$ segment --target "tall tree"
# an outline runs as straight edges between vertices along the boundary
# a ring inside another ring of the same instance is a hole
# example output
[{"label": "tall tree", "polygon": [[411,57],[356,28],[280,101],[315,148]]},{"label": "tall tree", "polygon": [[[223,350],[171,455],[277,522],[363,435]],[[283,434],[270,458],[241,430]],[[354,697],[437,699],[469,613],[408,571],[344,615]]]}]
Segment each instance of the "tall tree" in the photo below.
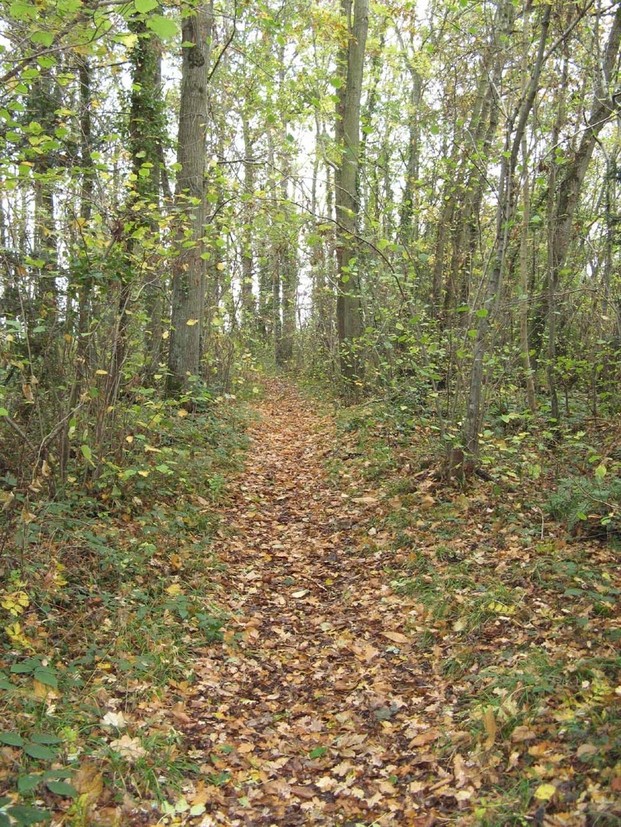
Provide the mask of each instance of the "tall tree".
[{"label": "tall tree", "polygon": [[167,388],[169,394],[176,395],[187,386],[188,378],[199,375],[201,352],[205,286],[203,248],[205,216],[205,148],[208,98],[207,91],[213,19],[213,0],[201,5],[184,19],[182,27],[182,69],[179,126],[177,148],[177,180],[175,197],[178,225],[177,241],[179,248],[172,264],[172,306]]},{"label": "tall tree", "polygon": [[[506,267],[507,252],[516,203],[515,174],[525,131],[535,98],[539,90],[539,82],[546,55],[545,51],[551,15],[551,4],[542,7],[536,58],[519,99],[506,122],[504,145],[500,164],[495,228],[496,232],[492,251],[482,307],[477,311],[478,321],[466,413],[462,431],[464,445],[469,454],[475,455],[478,450],[478,440],[481,418],[484,366],[484,358],[489,347],[489,335],[495,311],[495,303],[501,287]],[[506,10],[505,27],[512,24],[510,11]]]},{"label": "tall tree", "polygon": [[365,50],[369,21],[369,0],[341,0],[341,12],[345,28],[345,37],[338,59],[340,79],[336,117],[335,136],[340,153],[340,157],[335,176],[335,200],[337,227],[337,246],[336,250],[338,271],[337,321],[340,350],[341,374],[350,383],[362,374],[362,360],[358,350],[362,324],[362,314],[359,275],[356,268],[357,244],[356,236],[359,205],[359,188],[360,112]]}]

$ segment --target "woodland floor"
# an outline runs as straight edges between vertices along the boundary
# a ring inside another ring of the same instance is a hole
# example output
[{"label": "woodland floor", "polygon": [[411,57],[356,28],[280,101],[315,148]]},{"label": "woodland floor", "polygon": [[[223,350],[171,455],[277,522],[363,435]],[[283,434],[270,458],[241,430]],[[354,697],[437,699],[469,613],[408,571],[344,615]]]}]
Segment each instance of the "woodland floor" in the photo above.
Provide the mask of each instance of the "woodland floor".
[{"label": "woodland floor", "polygon": [[[433,758],[426,748],[447,726],[452,730],[450,687],[434,680],[434,667],[428,659],[412,658],[408,621],[412,619],[413,601],[392,592],[384,573],[390,552],[373,549],[367,542],[375,496],[365,496],[354,481],[342,492],[327,479],[326,460],[334,450],[335,436],[332,418],[315,414],[306,402],[286,385],[277,385],[259,409],[246,466],[225,516],[228,537],[214,549],[225,567],[216,595],[234,617],[226,645],[209,653],[201,666],[202,680],[191,706],[192,730],[201,747],[222,755],[221,766],[230,772],[232,783],[212,789],[214,823],[266,825],[337,824],[362,820],[382,824],[431,824],[415,794],[425,788]],[[437,775],[438,787],[453,784],[452,772]]]},{"label": "woodland floor", "polygon": [[[197,667],[199,679],[175,726],[182,727],[197,756],[209,756],[211,772],[223,773],[224,783],[191,790],[187,800],[204,804],[208,812],[192,823],[207,825],[360,825],[513,824],[580,825],[621,823],[619,763],[613,768],[620,732],[605,711],[619,702],[619,688],[605,676],[605,664],[616,655],[596,617],[590,617],[575,634],[563,612],[567,599],[549,592],[554,542],[537,550],[542,561],[538,593],[526,582],[524,566],[533,556],[523,546],[511,549],[521,518],[499,527],[494,501],[484,490],[468,499],[454,492],[452,506],[465,517],[457,522],[424,482],[415,495],[424,518],[400,534],[384,518],[396,508],[410,509],[379,480],[369,484],[357,470],[347,468],[348,447],[338,440],[333,416],[320,414],[290,386],[274,380],[259,406],[244,471],[234,482],[215,553],[222,565],[212,584],[215,600],[231,614],[223,644],[206,648]],[[591,552],[603,566],[612,559],[597,545]],[[457,527],[452,540],[441,542],[441,527]],[[496,585],[476,574],[488,569]],[[334,457],[345,456],[334,474]]]},{"label": "woodland floor", "polygon": [[[337,416],[284,381],[271,379],[254,407],[244,465],[229,478],[225,500],[213,506],[223,477],[202,467],[202,479],[164,476],[159,501],[147,508],[139,491],[120,512],[94,510],[93,523],[70,524],[73,540],[63,541],[58,531],[39,544],[48,559],[39,579],[15,587],[38,597],[22,613],[0,664],[0,791],[11,818],[31,825],[32,805],[49,810],[54,827],[173,827],[333,825],[392,827],[543,825],[547,827],[610,827],[621,824],[621,681],[618,550],[597,541],[573,541],[540,510],[546,482],[477,481],[465,492],[439,482],[424,468],[425,426],[417,425],[399,445],[371,410],[354,409]],[[200,430],[199,418],[173,416],[173,426]],[[216,434],[208,450],[226,452]]]}]

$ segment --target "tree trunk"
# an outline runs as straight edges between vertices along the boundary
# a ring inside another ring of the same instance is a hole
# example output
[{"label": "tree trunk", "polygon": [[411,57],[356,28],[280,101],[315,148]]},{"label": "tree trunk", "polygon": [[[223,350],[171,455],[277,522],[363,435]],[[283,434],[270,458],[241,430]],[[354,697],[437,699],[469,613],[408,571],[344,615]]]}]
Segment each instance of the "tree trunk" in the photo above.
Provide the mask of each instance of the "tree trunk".
[{"label": "tree trunk", "polygon": [[537,56],[527,85],[506,125],[504,149],[500,165],[496,219],[496,234],[483,303],[478,314],[477,334],[475,342],[466,414],[462,428],[462,442],[467,453],[474,458],[478,453],[479,431],[482,417],[484,360],[489,347],[489,335],[495,312],[495,305],[503,280],[510,228],[514,214],[515,198],[515,172],[525,128],[539,88],[539,79],[545,58],[545,46],[548,34],[551,12],[550,4],[543,7]]},{"label": "tree trunk", "polygon": [[366,40],[369,20],[369,0],[341,0],[341,11],[347,26],[348,40],[343,46],[339,59],[342,84],[338,91],[339,97],[335,129],[336,140],[342,155],[335,176],[335,200],[337,227],[337,247],[336,251],[338,272],[337,318],[341,372],[350,387],[362,374],[362,359],[358,349],[362,323],[359,279],[356,267],[357,244],[356,237],[359,204],[358,181],[360,134],[360,105]]},{"label": "tree trunk", "polygon": [[600,74],[597,80],[590,115],[577,148],[573,156],[562,168],[562,174],[556,192],[552,191],[551,197],[556,196],[550,218],[548,293],[548,379],[553,419],[559,419],[559,409],[555,373],[556,347],[556,321],[557,317],[556,296],[561,273],[565,265],[569,248],[574,236],[574,218],[580,199],[583,184],[600,132],[609,119],[618,111],[621,102],[618,95],[610,92],[613,81],[613,74],[618,65],[619,53],[621,42],[621,4],[618,4],[608,37]]},{"label": "tree trunk", "polygon": [[205,217],[204,189],[208,70],[213,13],[213,0],[209,1],[184,19],[182,27],[182,74],[177,154],[178,174],[175,197],[179,226],[177,237],[180,249],[172,264],[172,308],[167,390],[170,395],[177,395],[187,387],[189,378],[199,375],[204,306],[205,266],[203,255],[203,240]]},{"label": "tree trunk", "polygon": [[244,193],[245,201],[244,205],[243,226],[241,234],[241,262],[242,266],[241,289],[241,322],[242,330],[252,331],[256,326],[256,309],[253,291],[254,269],[253,240],[253,222],[254,212],[253,203],[255,184],[255,167],[252,155],[254,145],[247,116],[243,114],[242,121],[244,148]]}]

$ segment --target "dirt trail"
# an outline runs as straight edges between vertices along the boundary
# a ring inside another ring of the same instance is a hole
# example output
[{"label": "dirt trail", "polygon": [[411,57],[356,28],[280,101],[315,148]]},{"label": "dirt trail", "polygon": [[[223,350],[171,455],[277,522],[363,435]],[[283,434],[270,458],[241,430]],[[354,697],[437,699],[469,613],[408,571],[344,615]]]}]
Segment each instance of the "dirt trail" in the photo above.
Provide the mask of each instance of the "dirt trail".
[{"label": "dirt trail", "polygon": [[209,756],[214,778],[226,782],[206,789],[208,819],[203,824],[251,825],[352,824],[435,824],[415,792],[453,773],[443,772],[425,746],[439,738],[438,721],[444,701],[441,682],[434,680],[432,664],[412,657],[412,641],[406,629],[409,605],[391,592],[383,570],[389,559],[372,543],[374,498],[350,481],[350,490],[340,491],[328,480],[325,461],[336,446],[332,419],[318,415],[290,386],[274,381],[259,408],[260,418],[251,428],[251,443],[246,466],[225,516],[226,536],[214,548],[225,569],[219,574],[218,599],[234,615],[224,646],[209,649],[201,666],[202,681],[191,705],[197,755]]}]

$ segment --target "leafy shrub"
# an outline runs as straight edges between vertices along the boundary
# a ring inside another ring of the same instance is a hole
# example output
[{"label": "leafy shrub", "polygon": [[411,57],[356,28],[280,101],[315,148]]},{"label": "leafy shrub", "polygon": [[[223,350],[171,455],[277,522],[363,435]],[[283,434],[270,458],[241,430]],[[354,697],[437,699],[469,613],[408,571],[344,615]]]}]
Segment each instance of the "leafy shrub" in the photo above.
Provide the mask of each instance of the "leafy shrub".
[{"label": "leafy shrub", "polygon": [[621,536],[621,479],[613,477],[609,480],[572,477],[561,481],[556,491],[549,499],[547,505],[548,513],[556,519],[565,523],[569,531],[574,535],[585,535],[599,537]]}]

